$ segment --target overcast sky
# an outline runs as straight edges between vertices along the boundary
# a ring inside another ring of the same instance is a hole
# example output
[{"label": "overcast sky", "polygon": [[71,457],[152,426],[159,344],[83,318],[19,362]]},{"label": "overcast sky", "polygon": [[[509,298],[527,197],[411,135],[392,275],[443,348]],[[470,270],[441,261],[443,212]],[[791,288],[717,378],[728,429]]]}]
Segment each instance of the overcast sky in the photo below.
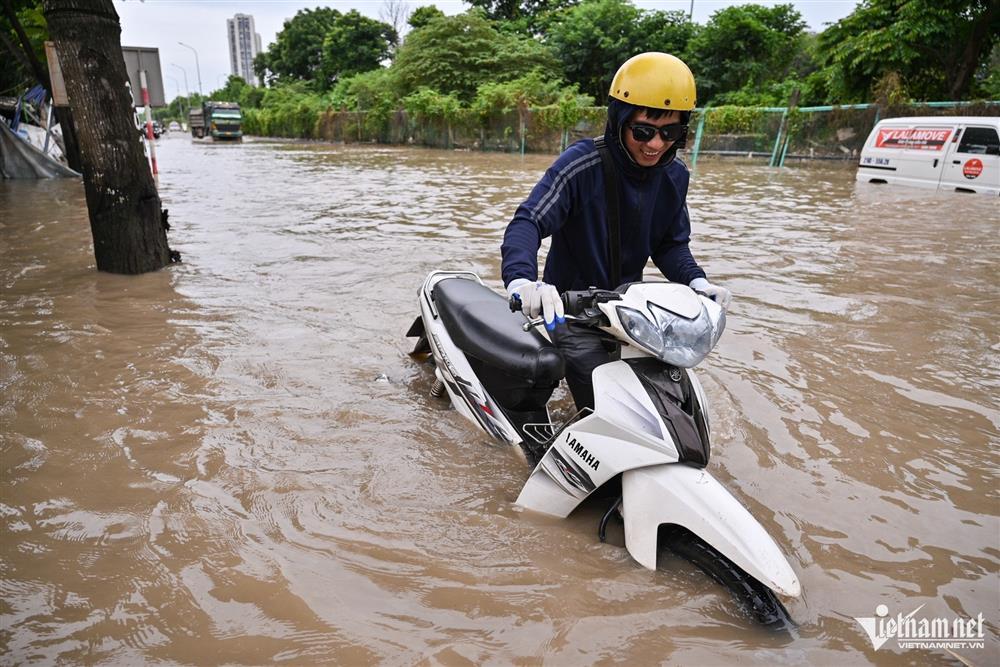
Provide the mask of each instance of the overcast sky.
[{"label": "overcast sky", "polygon": [[[199,71],[202,91],[207,93],[222,86],[230,72],[225,20],[239,13],[251,14],[265,49],[273,42],[283,23],[301,9],[328,6],[344,11],[355,10],[378,20],[385,6],[384,0],[345,0],[333,2],[302,2],[298,0],[243,0],[239,2],[224,0],[114,0],[121,21],[123,46],[156,47],[159,51],[167,100],[185,92],[185,83],[192,93],[198,90]],[[858,4],[857,0],[797,0],[792,2],[812,29],[819,32],[826,24],[847,16]],[[713,12],[730,5],[748,4],[743,1],[694,0],[693,20],[704,24]],[[433,4],[449,15],[465,11],[470,6],[458,0],[404,0],[410,10],[422,5]],[[689,11],[692,5],[691,0],[632,0],[638,8]],[[769,5],[780,4],[771,0],[760,0],[755,4]],[[197,67],[195,53],[177,42],[183,42],[197,51]]]}]

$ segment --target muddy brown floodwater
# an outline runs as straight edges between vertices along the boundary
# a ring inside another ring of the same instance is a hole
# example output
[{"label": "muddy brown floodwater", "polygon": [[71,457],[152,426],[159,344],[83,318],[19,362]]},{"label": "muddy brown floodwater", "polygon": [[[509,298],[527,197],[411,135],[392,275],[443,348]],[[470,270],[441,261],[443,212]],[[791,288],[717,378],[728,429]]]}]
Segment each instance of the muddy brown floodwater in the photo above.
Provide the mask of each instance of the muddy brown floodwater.
[{"label": "muddy brown floodwater", "polygon": [[[160,141],[161,191],[184,264],[130,279],[95,272],[82,185],[67,180],[0,183],[0,433],[1,663],[325,664],[960,664],[1000,663],[1000,511],[996,453],[1000,438],[1000,218],[996,198],[855,184],[849,164],[774,169],[730,162],[702,162],[692,184],[693,251],[712,277],[735,292],[727,334],[700,370],[714,421],[713,472],[759,519],[789,557],[805,593],[788,605],[797,629],[782,635],[755,627],[724,590],[686,562],[664,555],[654,573],[629,558],[618,526],[604,545],[595,537],[602,506],[588,505],[563,522],[518,510],[513,503],[528,472],[516,452],[493,444],[445,404],[429,396],[432,372],[407,357],[418,286],[435,267],[474,270],[499,289],[499,246],[506,220],[553,157],[251,141],[240,145],[194,144],[179,132]],[[877,650],[854,617],[874,617],[880,604],[891,618],[984,618],[984,648],[903,648],[893,639]]]}]

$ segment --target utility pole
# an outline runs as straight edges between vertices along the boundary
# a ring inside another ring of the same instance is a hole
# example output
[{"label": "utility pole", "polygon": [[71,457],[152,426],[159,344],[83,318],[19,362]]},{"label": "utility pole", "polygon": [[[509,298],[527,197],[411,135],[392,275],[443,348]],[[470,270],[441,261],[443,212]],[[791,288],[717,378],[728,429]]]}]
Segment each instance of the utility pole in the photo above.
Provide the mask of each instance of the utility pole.
[{"label": "utility pole", "polygon": [[174,67],[178,68],[182,71],[184,80],[185,88],[185,93],[188,98],[190,97],[190,91],[186,75],[186,70],[182,67],[173,63],[169,63]]},{"label": "utility pole", "polygon": [[189,49],[194,53],[196,65],[196,69],[198,82],[198,90],[200,95],[203,95],[202,85],[200,75],[200,67],[199,63],[197,50],[193,47],[182,42],[178,42],[178,44],[185,47]]},{"label": "utility pole", "polygon": [[44,15],[57,51],[79,136],[84,184],[98,270],[122,274],[137,274],[156,270],[170,263],[171,256],[162,219],[161,204],[137,128],[137,118],[121,48],[119,19],[111,0],[43,0]]}]

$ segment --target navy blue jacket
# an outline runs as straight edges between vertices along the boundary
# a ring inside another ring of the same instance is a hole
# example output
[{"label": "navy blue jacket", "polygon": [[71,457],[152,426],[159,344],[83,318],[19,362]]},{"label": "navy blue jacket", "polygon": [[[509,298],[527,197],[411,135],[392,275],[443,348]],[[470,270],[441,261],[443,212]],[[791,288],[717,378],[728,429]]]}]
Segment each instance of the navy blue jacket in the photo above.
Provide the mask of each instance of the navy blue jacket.
[{"label": "navy blue jacket", "polygon": [[[607,206],[601,158],[592,139],[585,139],[574,144],[558,157],[517,210],[506,230],[502,247],[502,277],[505,285],[518,278],[538,279],[537,255],[542,238],[553,236],[545,265],[543,280],[561,291],[586,289],[591,286],[612,290],[608,244]],[[689,251],[690,224],[686,203],[689,174],[685,165],[678,159],[665,159],[667,163],[648,168],[638,167],[628,155],[620,140],[620,129],[635,107],[612,99],[604,138],[615,161],[621,191],[621,274],[623,283],[641,280],[643,269],[649,257],[669,280],[687,285],[693,279],[706,276]]]}]

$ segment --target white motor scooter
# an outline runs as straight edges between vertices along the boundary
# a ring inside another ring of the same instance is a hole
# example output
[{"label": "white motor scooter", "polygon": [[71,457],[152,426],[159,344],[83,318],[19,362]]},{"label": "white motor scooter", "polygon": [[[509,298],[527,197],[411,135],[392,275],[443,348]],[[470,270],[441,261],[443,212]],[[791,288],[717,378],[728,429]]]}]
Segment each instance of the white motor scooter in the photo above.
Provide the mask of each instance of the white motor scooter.
[{"label": "white motor scooter", "polygon": [[617,508],[623,517],[626,549],[645,568],[656,569],[661,526],[665,526],[667,546],[731,589],[762,624],[788,626],[788,614],[775,594],[798,598],[800,582],[775,542],[739,501],[708,473],[710,427],[705,393],[691,369],[707,356],[725,329],[725,312],[717,303],[685,286],[666,282],[635,282],[612,291],[594,289],[562,294],[568,322],[598,330],[620,345],[620,358],[593,370],[594,411],[583,410],[560,427],[552,423],[546,404],[564,374],[564,362],[556,347],[526,317],[472,273],[435,271],[426,278],[419,292],[421,314],[406,335],[418,338],[413,355],[432,355],[436,380],[431,394],[448,395],[457,411],[499,441],[519,446],[534,469],[518,496],[517,505],[549,515],[565,517],[600,487],[620,482],[621,495],[603,517],[598,533],[603,541],[608,520]]}]

